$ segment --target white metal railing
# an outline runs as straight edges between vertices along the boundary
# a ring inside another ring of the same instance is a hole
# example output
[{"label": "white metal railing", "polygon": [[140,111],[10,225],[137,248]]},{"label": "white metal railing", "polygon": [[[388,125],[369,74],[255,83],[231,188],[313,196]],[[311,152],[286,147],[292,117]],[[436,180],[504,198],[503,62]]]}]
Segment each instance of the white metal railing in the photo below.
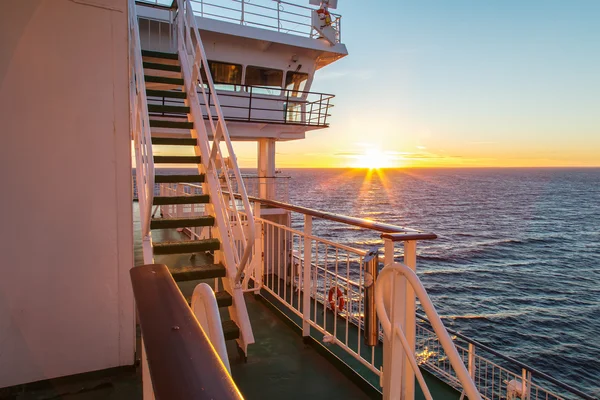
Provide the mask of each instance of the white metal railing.
[{"label": "white metal railing", "polygon": [[[300,324],[305,325],[323,335],[324,341],[335,345],[380,379],[385,376],[380,370],[383,364],[380,351],[361,342],[360,332],[365,330],[366,289],[369,278],[365,270],[367,253],[362,250],[314,236],[313,222],[319,214],[327,217],[327,213],[319,212],[312,216],[301,212],[302,207],[292,206],[302,217],[305,225],[296,229],[259,217],[261,203],[282,207],[274,202],[262,199],[250,199],[255,201],[255,213],[257,237],[254,252],[244,278],[245,291],[265,291],[280,305],[286,308],[297,317]],[[557,400],[570,399],[569,395],[559,394],[561,389],[577,398],[590,399],[593,398],[542,373],[498,353],[476,342],[448,329],[461,361],[465,366],[482,398],[490,400],[506,400],[515,399],[522,395],[531,400]],[[437,334],[425,318],[417,315],[415,324],[414,353],[419,366],[459,391],[463,391],[463,387]],[[186,183],[185,188],[161,189],[161,195],[190,195],[202,193],[200,186]],[[416,255],[415,240],[405,240],[404,245],[404,263],[415,265]],[[386,249],[386,260],[394,260],[393,235],[387,235],[384,241]],[[344,309],[340,311],[337,289],[339,288],[344,299]],[[203,212],[200,207],[195,210],[182,208],[183,215]],[[511,369],[501,365],[500,361],[516,364],[520,369]],[[384,228],[391,230],[392,226],[372,222],[379,231]],[[383,330],[379,326],[377,335],[379,342],[384,340]],[[304,287],[309,288],[308,305],[305,306]],[[329,300],[329,292],[333,289],[332,295],[333,305]],[[339,221],[354,218],[338,216]],[[177,212],[176,206],[171,206],[170,212]],[[386,278],[378,276],[378,283]],[[408,231],[415,236],[419,231]],[[245,225],[244,214],[240,222]],[[304,280],[308,271],[308,284]],[[406,239],[415,239],[407,234]],[[166,188],[172,184],[162,184]],[[310,311],[305,316],[304,309]],[[310,264],[310,268],[303,267]]]},{"label": "white metal railing", "polygon": [[212,345],[229,373],[231,374],[231,370],[226,346],[222,326],[218,304],[213,290],[207,283],[200,283],[195,288],[193,292],[190,306],[194,315],[203,329],[206,333]]},{"label": "white metal railing", "polygon": [[[320,36],[312,27],[312,12],[316,9],[286,1],[274,0],[190,0],[195,14],[201,17],[213,19],[285,33],[314,38]],[[331,18],[331,25],[336,32],[335,43],[341,43],[341,15],[330,12]],[[138,0],[138,1],[161,7],[167,8],[171,6],[173,0]]]},{"label": "white metal railing", "polygon": [[[376,301],[377,313],[386,339],[390,341],[390,350],[392,357],[389,368],[391,373],[394,374],[394,368],[407,369],[407,365],[402,366],[402,359],[407,360],[420,385],[427,399],[433,399],[417,364],[414,345],[409,343],[405,334],[405,330],[409,329],[406,323],[406,317],[411,310],[404,308],[404,300],[401,295],[406,292],[406,283],[410,284],[428,317],[438,340],[445,352],[448,358],[456,377],[469,399],[481,399],[481,396],[454,344],[437,313],[425,289],[414,271],[409,267],[400,263],[390,263],[380,272],[376,286]],[[387,398],[400,398],[403,382],[395,382],[390,388]],[[402,350],[397,346],[401,344]]]},{"label": "white metal railing", "polygon": [[253,281],[253,286],[247,290],[263,289],[302,320],[304,336],[309,336],[311,328],[323,335],[323,341],[338,346],[375,374],[380,372],[380,357],[376,357],[375,347],[365,346],[358,327],[364,326],[365,276],[364,259],[367,252],[312,235],[312,217],[306,216],[304,231],[297,230],[260,217],[256,221],[262,226],[263,238],[262,250],[265,258],[256,257],[247,278]]},{"label": "white metal railing", "polygon": [[[474,382],[484,399],[495,400],[521,398],[531,400],[563,400],[571,397],[566,394],[558,394],[561,390],[569,393],[577,398],[591,399],[591,397],[550,377],[543,373],[499,353],[456,332],[449,330],[455,345]],[[429,320],[419,316],[420,321],[417,325],[417,334],[416,355],[421,367],[435,375],[455,388],[460,389],[460,385],[454,372],[450,367],[447,356],[436,335],[431,330]],[[512,364],[513,368],[507,367]]]},{"label": "white metal railing", "polygon": [[[213,0],[191,0],[194,6],[195,13],[200,16],[250,26],[307,37],[318,37],[312,28],[311,14],[314,9],[309,7],[285,1],[277,0],[250,1],[246,0],[225,0],[221,1]],[[330,13],[332,18],[332,26],[336,32],[336,43],[341,42],[341,18],[339,14]]]},{"label": "white metal railing", "polygon": [[[198,96],[198,91],[204,100],[204,104],[210,104],[207,100],[208,91],[215,93],[214,84],[211,74],[201,74],[200,70],[210,71],[190,0],[177,0],[178,8],[176,18],[178,49],[188,101],[195,125],[192,135],[198,137],[198,144],[211,197],[211,203],[219,229],[218,236],[221,241],[227,267],[235,269],[234,283],[238,285],[254,246],[254,223],[251,206],[243,183],[232,144],[217,96],[213,100],[216,116],[210,108],[206,107],[204,111],[208,116],[208,124],[204,123],[203,111]],[[244,231],[240,224],[233,224],[232,221],[240,221],[240,215],[234,199],[223,195],[222,186],[226,187],[228,192],[232,193],[232,182],[235,178],[242,200],[242,207],[251,229]],[[241,256],[235,250],[234,236],[240,239],[244,247]],[[212,146],[209,145],[207,124],[213,138]]]},{"label": "white metal railing", "polygon": [[139,33],[138,20],[134,0],[129,0],[129,7],[129,57],[130,63],[129,67],[130,107],[130,120],[132,136],[135,151],[137,192],[141,216],[141,229],[143,244],[144,263],[152,263],[152,252],[150,234],[151,211],[154,194],[154,168],[150,127],[148,115],[146,94]]}]

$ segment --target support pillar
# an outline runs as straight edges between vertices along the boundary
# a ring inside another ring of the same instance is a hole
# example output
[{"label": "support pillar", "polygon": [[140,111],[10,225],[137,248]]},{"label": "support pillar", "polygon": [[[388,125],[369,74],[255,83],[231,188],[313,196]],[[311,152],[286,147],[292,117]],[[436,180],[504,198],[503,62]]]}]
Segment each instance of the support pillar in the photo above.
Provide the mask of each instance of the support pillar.
[{"label": "support pillar", "polygon": [[264,138],[258,140],[258,167],[259,187],[258,189],[259,197],[268,199],[275,200],[275,189],[274,185],[275,169],[275,139],[270,139]]}]

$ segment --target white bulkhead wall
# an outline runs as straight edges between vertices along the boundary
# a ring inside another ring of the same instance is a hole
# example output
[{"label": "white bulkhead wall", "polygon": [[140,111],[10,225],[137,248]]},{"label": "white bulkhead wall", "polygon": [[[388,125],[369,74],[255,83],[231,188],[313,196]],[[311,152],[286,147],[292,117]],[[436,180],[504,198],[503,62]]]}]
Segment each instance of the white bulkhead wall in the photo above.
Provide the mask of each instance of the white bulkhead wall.
[{"label": "white bulkhead wall", "polygon": [[0,16],[0,115],[2,138],[0,154],[2,222],[0,228],[0,387],[8,386],[119,366],[133,364],[135,345],[135,314],[129,272],[133,264],[131,147],[129,125],[127,2],[122,0],[28,0],[3,2]]}]

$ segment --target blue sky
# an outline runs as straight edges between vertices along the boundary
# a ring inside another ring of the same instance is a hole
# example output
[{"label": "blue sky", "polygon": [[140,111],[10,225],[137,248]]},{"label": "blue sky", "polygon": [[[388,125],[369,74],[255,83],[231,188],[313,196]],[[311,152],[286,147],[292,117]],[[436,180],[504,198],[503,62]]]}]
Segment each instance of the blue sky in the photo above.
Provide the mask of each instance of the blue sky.
[{"label": "blue sky", "polygon": [[360,154],[372,146],[387,154],[394,166],[495,166],[600,165],[600,0],[453,0],[373,1],[339,0],[338,12],[342,15],[342,38],[349,51],[349,56],[317,72],[312,90],[336,94],[330,129],[307,134],[309,139],[296,143],[278,144],[278,165],[283,167],[316,165],[347,166],[353,164],[346,154]]}]

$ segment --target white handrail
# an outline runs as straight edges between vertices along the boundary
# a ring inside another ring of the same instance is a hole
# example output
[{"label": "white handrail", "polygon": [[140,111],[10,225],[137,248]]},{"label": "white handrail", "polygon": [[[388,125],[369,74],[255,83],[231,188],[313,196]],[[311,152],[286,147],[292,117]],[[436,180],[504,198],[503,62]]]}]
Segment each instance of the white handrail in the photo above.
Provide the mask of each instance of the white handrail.
[{"label": "white handrail", "polygon": [[[155,179],[150,126],[147,107],[147,103],[138,23],[135,0],[129,0],[129,19],[130,61],[129,75],[130,81],[130,117],[132,136],[134,143],[136,163],[136,180],[138,196],[140,207],[142,230],[142,237],[148,237],[150,233],[151,212],[154,194]],[[144,251],[145,262],[151,262],[151,260],[145,260],[148,252]]]},{"label": "white handrail", "polygon": [[404,276],[409,284],[413,287],[414,291],[422,306],[442,346],[445,351],[452,366],[468,397],[473,400],[482,398],[454,345],[424,287],[415,272],[406,265],[399,263],[387,264],[378,276],[375,290],[377,314],[379,318],[385,334],[388,338],[393,338],[397,333],[400,338],[408,359],[416,374],[423,391],[429,393],[425,386],[425,383],[416,363],[414,353],[410,348],[399,324],[392,326],[386,310],[384,302],[383,285],[389,275],[396,274]]},{"label": "white handrail", "polygon": [[[234,281],[236,285],[241,284],[241,277],[250,257],[254,240],[254,220],[252,216],[252,210],[237,162],[233,147],[223,115],[219,101],[218,96],[214,96],[213,102],[216,113],[216,124],[210,107],[205,107],[213,139],[213,146],[209,148],[203,113],[197,100],[197,89],[199,88],[205,100],[204,104],[209,104],[205,83],[210,93],[216,93],[212,77],[190,0],[178,0],[178,35],[181,63],[192,114],[203,136],[201,150],[206,169],[206,174],[211,176],[216,193],[212,193],[214,202],[219,202],[219,206],[215,208],[215,212],[221,214],[220,219],[226,227],[226,231],[221,236],[222,241],[228,240],[231,249],[236,248],[231,220],[240,221],[240,215],[234,196],[223,196],[219,181],[219,176],[225,179],[228,193],[233,193],[230,177],[232,173],[238,183],[238,191],[242,199],[244,213],[248,219],[249,229],[245,232],[239,223],[234,226],[238,231],[237,237],[241,237],[245,246],[240,259],[237,251],[226,251],[226,256],[233,257],[236,269]],[[227,164],[226,158],[220,146],[221,140],[225,142],[231,165],[231,169]],[[203,82],[203,77],[200,71],[203,67],[207,81]],[[188,56],[194,61],[191,63]],[[200,86],[195,86],[198,81]]]},{"label": "white handrail", "polygon": [[210,341],[230,374],[231,370],[223,332],[219,310],[215,295],[213,290],[207,283],[200,283],[194,289],[191,302],[191,308],[196,318],[206,333]]}]

